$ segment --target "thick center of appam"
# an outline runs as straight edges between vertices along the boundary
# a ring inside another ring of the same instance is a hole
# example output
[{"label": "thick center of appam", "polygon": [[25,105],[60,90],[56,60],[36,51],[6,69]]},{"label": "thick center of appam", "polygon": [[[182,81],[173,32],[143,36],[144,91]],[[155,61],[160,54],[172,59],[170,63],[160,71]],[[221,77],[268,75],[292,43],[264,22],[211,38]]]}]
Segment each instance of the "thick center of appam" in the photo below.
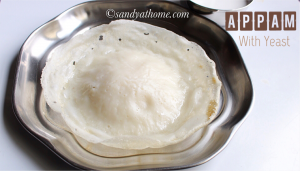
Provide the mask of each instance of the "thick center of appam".
[{"label": "thick center of appam", "polygon": [[185,88],[184,83],[177,69],[165,62],[161,56],[153,54],[147,54],[137,51],[121,50],[123,51],[112,52],[100,57],[93,57],[96,55],[91,55],[81,59],[75,66],[74,77],[69,80],[66,86],[64,92],[66,99],[65,104],[66,108],[73,118],[78,121],[78,124],[87,125],[96,129],[103,130],[111,135],[139,135],[155,133],[165,129],[170,124],[178,117],[185,98]]}]

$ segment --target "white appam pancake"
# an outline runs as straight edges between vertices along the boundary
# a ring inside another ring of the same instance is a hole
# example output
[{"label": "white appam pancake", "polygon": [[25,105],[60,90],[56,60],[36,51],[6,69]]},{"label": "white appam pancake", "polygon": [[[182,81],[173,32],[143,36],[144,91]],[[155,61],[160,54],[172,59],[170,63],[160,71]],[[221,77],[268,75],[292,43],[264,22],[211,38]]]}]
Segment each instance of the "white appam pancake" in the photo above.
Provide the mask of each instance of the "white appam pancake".
[{"label": "white appam pancake", "polygon": [[141,22],[126,20],[116,20],[107,25],[101,25],[74,37],[69,41],[54,50],[43,71],[41,80],[46,101],[52,109],[60,113],[71,130],[74,134],[91,143],[96,144],[100,143],[112,147],[126,149],[133,149],[158,148],[177,143],[183,140],[199,129],[207,125],[215,118],[219,101],[221,83],[216,74],[215,63],[207,57],[204,51],[199,45],[165,29]]}]

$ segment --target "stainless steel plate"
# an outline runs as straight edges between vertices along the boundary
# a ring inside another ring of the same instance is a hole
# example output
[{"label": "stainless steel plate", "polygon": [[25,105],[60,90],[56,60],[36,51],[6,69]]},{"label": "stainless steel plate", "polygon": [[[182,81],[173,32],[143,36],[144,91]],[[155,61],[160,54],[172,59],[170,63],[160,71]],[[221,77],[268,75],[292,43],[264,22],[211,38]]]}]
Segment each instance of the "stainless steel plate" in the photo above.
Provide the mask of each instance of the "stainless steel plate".
[{"label": "stainless steel plate", "polygon": [[[175,169],[192,167],[207,162],[223,150],[239,127],[245,119],[250,108],[253,98],[253,90],[250,78],[248,74],[238,49],[230,35],[220,27],[214,23],[178,5],[168,2],[147,2],[143,1],[133,2],[127,2],[96,1],[83,3],[69,9],[33,32],[25,42],[20,51],[16,77],[14,90],[13,101],[15,113],[21,124],[32,134],[48,147],[61,158],[73,166],[82,169],[100,169],[117,170],[150,169],[156,168]],[[218,74],[223,84],[221,97],[222,103],[218,117],[212,123],[202,130],[201,138],[187,148],[186,147],[172,150],[169,146],[167,152],[157,153],[149,153],[141,155],[133,155],[122,157],[103,157],[95,155],[87,151],[80,146],[73,135],[49,122],[46,116],[52,109],[44,110],[45,102],[41,96],[42,89],[40,83],[41,72],[44,66],[49,53],[57,46],[67,41],[79,32],[101,24],[109,23],[112,20],[106,17],[106,9],[113,9],[116,11],[146,11],[150,9],[153,11],[177,12],[181,11],[190,12],[189,19],[137,19],[140,21],[166,28],[195,42],[202,46],[210,58],[216,62]]]}]

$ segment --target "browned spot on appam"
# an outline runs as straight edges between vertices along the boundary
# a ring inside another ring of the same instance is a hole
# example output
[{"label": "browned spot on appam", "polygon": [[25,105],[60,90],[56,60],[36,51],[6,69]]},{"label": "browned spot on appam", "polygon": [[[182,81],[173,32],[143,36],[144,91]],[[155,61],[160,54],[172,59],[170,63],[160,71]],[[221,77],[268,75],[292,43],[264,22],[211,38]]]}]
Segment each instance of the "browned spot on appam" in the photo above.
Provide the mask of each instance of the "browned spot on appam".
[{"label": "browned spot on appam", "polygon": [[213,84],[217,83],[216,82],[216,78],[214,76],[212,79]]},{"label": "browned spot on appam", "polygon": [[203,66],[201,65],[198,66],[201,68],[203,68]]},{"label": "browned spot on appam", "polygon": [[216,108],[217,104],[215,100],[211,100],[208,107],[207,113],[206,113],[209,119],[216,111]]}]

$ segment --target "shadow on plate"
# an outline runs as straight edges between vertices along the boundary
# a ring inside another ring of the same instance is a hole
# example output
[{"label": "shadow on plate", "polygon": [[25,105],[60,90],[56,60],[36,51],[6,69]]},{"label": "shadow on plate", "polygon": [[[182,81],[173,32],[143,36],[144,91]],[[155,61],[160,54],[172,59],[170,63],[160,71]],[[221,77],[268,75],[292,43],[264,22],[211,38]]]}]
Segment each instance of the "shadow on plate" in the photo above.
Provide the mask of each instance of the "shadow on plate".
[{"label": "shadow on plate", "polygon": [[30,157],[35,164],[42,170],[74,170],[74,168],[69,165],[62,160],[57,156],[54,153],[41,143],[23,128],[23,127],[18,121],[14,114],[12,106],[12,98],[14,83],[16,69],[18,57],[16,54],[13,61],[10,66],[9,73],[7,80],[5,96],[3,107],[3,118],[4,126],[10,137],[18,148],[25,153],[29,157]]}]

